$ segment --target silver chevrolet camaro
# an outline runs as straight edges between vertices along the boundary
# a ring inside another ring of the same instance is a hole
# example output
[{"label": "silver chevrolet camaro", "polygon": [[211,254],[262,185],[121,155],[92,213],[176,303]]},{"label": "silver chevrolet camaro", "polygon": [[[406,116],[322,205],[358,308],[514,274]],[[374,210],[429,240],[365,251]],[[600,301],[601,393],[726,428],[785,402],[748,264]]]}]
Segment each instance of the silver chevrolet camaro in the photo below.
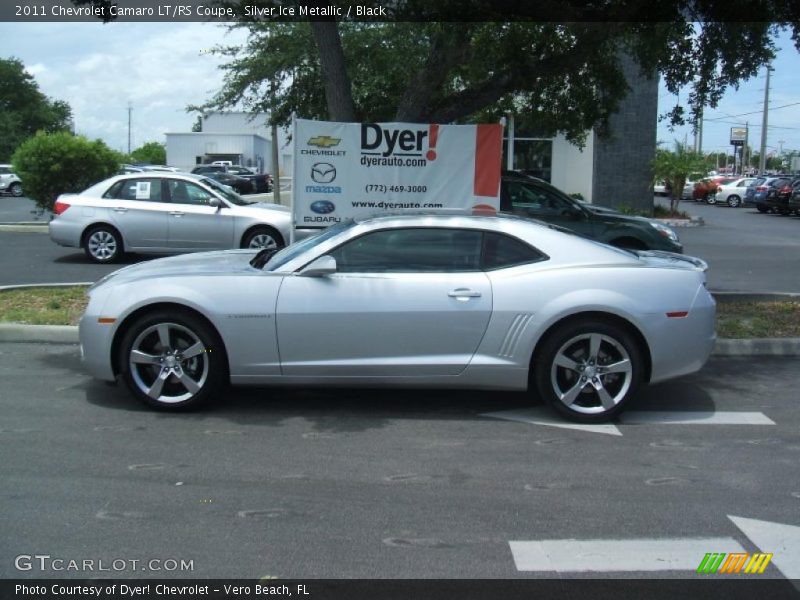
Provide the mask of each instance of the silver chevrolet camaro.
[{"label": "silver chevrolet camaro", "polygon": [[79,326],[83,362],[96,377],[111,381],[121,378],[137,398],[157,408],[187,408],[217,397],[226,383],[292,386],[382,386],[530,391],[570,419],[587,422],[601,421],[618,414],[643,383],[661,381],[700,370],[714,346],[715,301],[706,289],[705,263],[698,259],[666,252],[621,250],[564,232],[550,226],[509,216],[445,215],[398,215],[343,222],[282,250],[236,250],[171,257],[126,267],[103,278],[89,289],[90,301]]},{"label": "silver chevrolet camaro", "polygon": [[264,203],[249,204],[231,189],[207,177],[177,172],[148,172],[113,177],[96,184],[79,194],[62,194],[56,201],[49,229],[51,239],[59,245],[84,248],[89,258],[100,263],[115,262],[125,251],[147,254],[166,254],[237,248],[281,248],[289,242],[292,219],[289,209],[280,205]]}]

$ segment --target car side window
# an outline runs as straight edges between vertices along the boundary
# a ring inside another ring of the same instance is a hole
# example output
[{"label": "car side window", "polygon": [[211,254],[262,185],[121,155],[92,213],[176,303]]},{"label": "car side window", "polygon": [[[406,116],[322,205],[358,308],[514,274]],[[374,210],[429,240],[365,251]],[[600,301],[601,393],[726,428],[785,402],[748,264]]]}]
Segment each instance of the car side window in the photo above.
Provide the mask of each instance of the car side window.
[{"label": "car side window", "polygon": [[512,213],[524,216],[544,217],[560,215],[566,212],[573,213],[573,207],[563,199],[539,187],[516,181],[518,182],[509,182],[508,191]]},{"label": "car side window", "polygon": [[493,270],[537,262],[549,259],[546,255],[522,241],[507,235],[493,232],[484,232],[482,266],[484,270]]},{"label": "car side window", "polygon": [[112,198],[122,200],[162,202],[162,188],[160,179],[144,178],[122,180],[113,186],[104,194],[104,198]]},{"label": "car side window", "polygon": [[190,182],[179,180],[171,180],[168,181],[168,187],[172,203],[194,205],[208,205],[210,200],[213,196],[211,193],[196,185]]},{"label": "car side window", "polygon": [[456,272],[479,271],[482,240],[482,232],[475,230],[440,228],[411,228],[382,230],[370,233],[348,242],[328,253],[337,260],[337,271],[347,273],[408,272]]}]

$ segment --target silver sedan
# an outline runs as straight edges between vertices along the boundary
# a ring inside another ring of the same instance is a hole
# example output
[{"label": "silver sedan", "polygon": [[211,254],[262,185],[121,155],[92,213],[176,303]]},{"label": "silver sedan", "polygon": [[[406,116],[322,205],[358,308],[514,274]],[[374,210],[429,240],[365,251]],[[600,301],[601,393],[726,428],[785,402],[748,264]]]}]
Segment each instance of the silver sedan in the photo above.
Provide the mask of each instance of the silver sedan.
[{"label": "silver sedan", "polygon": [[643,383],[661,381],[697,371],[706,362],[714,343],[715,301],[706,289],[705,262],[667,252],[625,251],[569,234],[546,225],[512,217],[457,215],[405,215],[343,222],[278,252],[240,250],[166,258],[127,267],[109,275],[90,288],[90,302],[79,326],[83,361],[94,376],[111,381],[121,378],[137,398],[154,407],[178,409],[221,398],[220,391],[225,384],[320,386],[391,386],[529,391],[571,419],[588,422],[608,419],[621,411]]},{"label": "silver sedan", "polygon": [[62,194],[54,205],[54,218],[49,225],[50,238],[62,246],[83,247],[90,259],[102,263],[115,262],[125,251],[149,254],[169,254],[233,248],[278,249],[288,244],[292,223],[289,208],[274,204],[249,204],[231,189],[203,176],[172,172],[145,172],[113,177],[97,184],[79,194]]}]

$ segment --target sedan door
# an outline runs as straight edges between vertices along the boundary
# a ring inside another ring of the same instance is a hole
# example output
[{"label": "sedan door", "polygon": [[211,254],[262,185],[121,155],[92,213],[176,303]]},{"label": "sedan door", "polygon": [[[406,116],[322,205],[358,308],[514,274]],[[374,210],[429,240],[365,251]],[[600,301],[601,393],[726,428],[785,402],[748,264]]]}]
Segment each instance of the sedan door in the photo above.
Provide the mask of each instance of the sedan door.
[{"label": "sedan door", "polygon": [[210,199],[215,197],[211,192],[193,182],[175,179],[167,179],[167,185],[171,203],[169,214],[169,248],[175,251],[195,251],[234,248],[234,217],[226,204],[219,208],[209,206]]},{"label": "sedan door", "polygon": [[114,185],[103,195],[103,201],[114,224],[122,233],[127,250],[145,249],[150,250],[165,250],[168,246],[168,214],[171,209],[170,204],[165,201],[161,178],[143,178],[123,179]]},{"label": "sedan door", "polygon": [[478,231],[440,228],[411,228],[374,231],[347,242],[328,254],[337,260],[337,273],[324,277],[286,276],[279,294],[276,315],[282,374],[313,377],[403,377],[457,375],[469,364],[486,330],[492,312],[492,293],[489,279],[479,268],[482,233]]}]

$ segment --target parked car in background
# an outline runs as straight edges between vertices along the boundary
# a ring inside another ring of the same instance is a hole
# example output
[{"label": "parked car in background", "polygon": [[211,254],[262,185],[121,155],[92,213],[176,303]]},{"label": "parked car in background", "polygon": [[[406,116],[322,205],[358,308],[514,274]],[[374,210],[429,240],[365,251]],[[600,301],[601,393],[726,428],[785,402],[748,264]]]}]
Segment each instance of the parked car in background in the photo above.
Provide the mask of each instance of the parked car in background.
[{"label": "parked car in background", "polygon": [[722,185],[733,182],[737,178],[725,176],[717,176],[706,178],[695,183],[693,190],[693,199],[696,201],[703,201],[709,204],[714,204],[716,191]]},{"label": "parked car in background", "polygon": [[655,196],[665,196],[663,197],[669,196],[669,189],[665,181],[657,181],[654,185],[653,192]]},{"label": "parked car in background", "polygon": [[742,205],[748,186],[756,180],[753,178],[736,178],[720,184],[713,197],[713,201],[709,201],[710,204],[726,204],[731,207],[736,208]]},{"label": "parked car in background", "polygon": [[272,178],[269,174],[257,174],[245,167],[239,165],[221,164],[199,165],[192,170],[192,173],[199,174],[224,173],[233,175],[250,180],[253,184],[254,193],[267,193],[271,192],[273,183]]},{"label": "parked car in background", "polygon": [[507,171],[502,174],[500,206],[501,212],[552,223],[589,238],[619,247],[638,250],[662,250],[680,253],[683,248],[676,233],[670,228],[656,220],[622,214],[611,209],[578,202],[545,181],[517,172]]},{"label": "parked car in background", "polygon": [[116,176],[94,185],[79,194],[62,194],[56,201],[49,227],[50,239],[63,246],[83,248],[90,259],[102,263],[115,262],[126,252],[153,254],[180,253],[206,250],[240,248],[281,248],[290,241],[292,218],[289,208],[267,203],[249,204],[233,190],[206,177],[182,173],[151,172]]},{"label": "parked car in background", "polygon": [[15,197],[20,197],[23,195],[23,191],[21,179],[14,173],[12,165],[8,164],[0,164],[0,194],[9,194]]},{"label": "parked car in background", "polygon": [[155,171],[176,172],[180,172],[180,168],[164,165],[140,164],[137,166],[144,171]]},{"label": "parked car in background", "polygon": [[757,187],[762,185],[766,181],[766,177],[760,176],[756,176],[752,182],[747,186],[744,199],[744,205],[756,205],[755,196]]},{"label": "parked car in background", "polygon": [[758,211],[763,213],[772,212],[784,212],[786,211],[778,199],[778,191],[779,189],[791,184],[792,178],[784,176],[780,177],[768,177],[754,188],[753,201]]},{"label": "parked car in background", "polygon": [[800,183],[800,179],[788,176],[778,179],[767,194],[766,203],[769,209],[776,213],[783,215],[788,215],[795,211],[789,205],[789,200],[793,193],[793,191]]},{"label": "parked car in background", "polygon": [[792,188],[792,191],[789,197],[788,204],[789,209],[796,215],[800,217],[800,178],[794,181]]},{"label": "parked car in background", "polygon": [[251,180],[228,173],[222,172],[212,172],[206,173],[203,176],[213,179],[222,184],[230,187],[240,194],[251,194],[255,192],[255,188],[253,183]]},{"label": "parked car in background", "polygon": [[270,251],[232,251],[171,258],[137,264],[109,274],[89,289],[89,304],[79,324],[83,363],[94,377],[110,381],[121,379],[136,398],[157,409],[185,409],[225,398],[220,391],[229,383],[287,386],[374,386],[518,390],[549,404],[567,418],[584,422],[605,421],[620,413],[643,385],[693,373],[704,365],[714,345],[715,301],[705,286],[707,265],[699,259],[656,252],[627,252],[515,217],[441,214],[411,214],[343,221],[270,257]]}]

